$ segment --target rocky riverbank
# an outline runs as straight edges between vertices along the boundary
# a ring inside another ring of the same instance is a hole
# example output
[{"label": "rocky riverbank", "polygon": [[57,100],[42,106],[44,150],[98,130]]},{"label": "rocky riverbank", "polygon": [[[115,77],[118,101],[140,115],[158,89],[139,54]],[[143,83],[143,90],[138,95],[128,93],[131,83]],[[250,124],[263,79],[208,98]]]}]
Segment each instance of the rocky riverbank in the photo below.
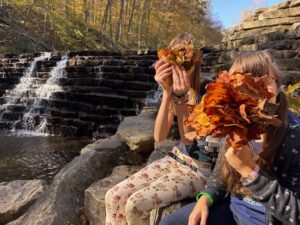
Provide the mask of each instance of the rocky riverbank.
[{"label": "rocky riverbank", "polygon": [[[49,186],[45,186],[37,180],[38,185],[34,189],[36,193],[25,194],[26,200],[18,197],[17,192],[28,193],[19,184],[26,181],[17,181],[13,183],[0,183],[0,190],[15,190],[0,197],[1,205],[11,205],[12,210],[5,211],[0,209],[0,215],[3,219],[0,223],[12,225],[54,225],[79,224],[79,210],[84,205],[86,214],[92,225],[104,225],[104,194],[111,186],[125,178],[136,170],[129,165],[143,165],[151,152],[149,162],[161,157],[174,145],[173,141],[169,140],[159,146],[154,147],[153,130],[157,106],[153,108],[144,108],[138,116],[134,113],[118,111],[123,116],[130,116],[123,120],[113,136],[100,139],[82,149],[81,154],[59,172]],[[138,104],[136,100],[137,96],[145,96],[142,91],[151,92],[154,84],[153,76],[146,75],[142,65],[147,64],[147,72],[150,64],[154,61],[156,56],[153,55],[145,61],[139,56],[125,56],[126,60],[119,55],[117,60],[104,61],[102,57],[81,55],[77,52],[77,55],[70,55],[68,74],[73,77],[64,79],[67,88],[65,94],[59,93],[53,96],[64,96],[63,101],[56,105],[50,119],[59,118],[55,124],[60,128],[58,134],[64,134],[65,128],[71,126],[71,133],[78,132],[79,127],[68,124],[69,118],[87,122],[94,128],[101,124],[99,115],[103,112],[103,94],[99,94],[98,90],[119,90],[112,95],[119,95],[119,98],[112,98],[111,94],[105,95],[105,103],[114,105],[105,108],[107,114],[114,115],[115,110],[112,106],[121,102],[122,108],[132,110],[132,105],[128,106],[128,99],[132,100],[131,104]],[[281,76],[285,84],[300,82],[300,0],[288,0],[273,7],[259,10],[252,16],[235,28],[223,41],[221,45],[210,48],[210,52],[205,54],[202,70],[204,76],[213,75],[221,70],[229,68],[236,55],[241,52],[268,49],[274,56],[282,71]],[[164,210],[154,210],[151,214],[152,225],[171,209]],[[13,78],[22,70],[11,71],[1,68],[2,76],[9,76]],[[50,59],[49,62],[40,64],[44,71],[40,71],[36,76],[41,76],[51,69],[45,69],[52,63]],[[17,79],[11,79],[8,83],[3,84],[5,89],[9,89]],[[72,103],[74,99],[82,101],[79,105],[67,104],[68,100]],[[136,88],[128,92],[124,90],[125,85]],[[134,76],[134,71],[138,71],[145,75],[140,77]],[[74,117],[73,109],[84,110]],[[19,65],[28,63],[27,56]],[[84,77],[82,71],[88,72],[90,77]],[[10,199],[19,199],[12,204]],[[95,130],[83,129],[88,133]],[[102,81],[103,86],[99,87],[98,82]],[[126,95],[125,101],[121,96]],[[113,79],[122,79],[119,82]],[[147,84],[141,85],[140,81]],[[157,151],[161,148],[165,151]],[[96,74],[95,68],[99,69]],[[127,60],[133,64],[128,64]],[[72,83],[75,79],[77,83]],[[87,56],[90,60],[86,61]]]}]

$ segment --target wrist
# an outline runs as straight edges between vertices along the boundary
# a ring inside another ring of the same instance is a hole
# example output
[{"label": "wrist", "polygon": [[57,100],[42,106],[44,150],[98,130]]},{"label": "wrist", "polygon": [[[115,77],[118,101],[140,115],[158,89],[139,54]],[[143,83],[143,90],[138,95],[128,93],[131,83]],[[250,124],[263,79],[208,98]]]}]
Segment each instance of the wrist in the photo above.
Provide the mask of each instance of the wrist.
[{"label": "wrist", "polygon": [[163,97],[165,97],[169,99],[173,98],[172,97],[172,90],[163,90]]},{"label": "wrist", "polygon": [[177,98],[187,97],[186,96],[188,95],[188,91],[180,92],[173,91],[173,96]]},{"label": "wrist", "polygon": [[203,205],[207,205],[205,206],[209,207],[213,204],[211,202],[207,197],[207,196],[202,195],[197,202],[197,204]]},{"label": "wrist", "polygon": [[198,193],[196,197],[196,201],[199,202],[199,201],[208,205],[209,206],[213,204],[213,198],[209,193],[205,192],[202,192]]}]

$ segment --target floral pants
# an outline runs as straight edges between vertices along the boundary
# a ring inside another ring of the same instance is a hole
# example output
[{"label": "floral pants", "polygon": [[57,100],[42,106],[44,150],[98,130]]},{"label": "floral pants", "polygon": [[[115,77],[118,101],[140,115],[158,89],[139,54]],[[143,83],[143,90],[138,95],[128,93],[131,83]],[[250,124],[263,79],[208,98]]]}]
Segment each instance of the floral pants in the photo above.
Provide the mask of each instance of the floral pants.
[{"label": "floral pants", "polygon": [[179,158],[198,168],[197,172],[180,163],[171,157],[167,156],[150,164],[120,183],[111,188],[105,195],[106,211],[106,225],[149,225],[150,211],[154,208],[160,208],[182,199],[189,197],[194,197],[203,187],[206,183],[207,178],[210,173],[210,164],[194,160],[188,156],[184,155],[174,146],[173,153]]}]

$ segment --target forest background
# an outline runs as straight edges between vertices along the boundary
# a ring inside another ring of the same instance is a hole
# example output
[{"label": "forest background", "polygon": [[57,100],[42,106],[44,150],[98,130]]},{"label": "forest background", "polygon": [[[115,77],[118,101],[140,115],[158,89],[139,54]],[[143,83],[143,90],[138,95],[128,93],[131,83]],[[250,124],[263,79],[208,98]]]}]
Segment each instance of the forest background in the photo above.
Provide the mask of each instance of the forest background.
[{"label": "forest background", "polygon": [[155,49],[166,45],[177,34],[184,31],[192,33],[197,39],[198,46],[219,44],[222,38],[222,26],[220,22],[213,19],[209,0],[0,0],[0,53],[13,53],[45,51],[87,50],[106,49],[108,50],[139,49]]}]

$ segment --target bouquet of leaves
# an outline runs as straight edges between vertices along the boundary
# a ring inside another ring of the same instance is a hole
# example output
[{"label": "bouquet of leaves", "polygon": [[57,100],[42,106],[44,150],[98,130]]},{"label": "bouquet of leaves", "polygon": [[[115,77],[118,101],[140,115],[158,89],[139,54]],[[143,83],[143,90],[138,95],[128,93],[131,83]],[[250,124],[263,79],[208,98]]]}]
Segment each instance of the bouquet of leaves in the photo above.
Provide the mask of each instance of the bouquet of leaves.
[{"label": "bouquet of leaves", "polygon": [[267,126],[271,124],[277,126],[281,126],[281,121],[274,114],[277,108],[275,104],[268,103],[268,100],[274,96],[267,90],[267,76],[256,79],[250,74],[244,74],[237,72],[229,76],[228,71],[224,71],[217,76],[215,83],[209,83],[206,87],[207,93],[202,99],[199,105],[191,108],[191,114],[185,123],[196,130],[189,133],[185,136],[191,140],[209,135],[216,137],[224,137],[228,135],[230,137],[229,141],[232,147],[237,149],[243,145],[247,144],[249,140],[259,139],[260,135],[264,133]]},{"label": "bouquet of leaves", "polygon": [[[157,53],[158,54],[158,58],[161,59],[161,58],[166,62],[168,62],[173,65],[179,65],[185,67],[185,69],[189,69],[192,65],[201,64],[201,60],[202,54],[200,50],[201,49],[195,49],[192,41],[187,42],[182,44],[178,44],[170,49],[159,49]],[[173,82],[171,77],[168,78],[168,83],[171,85]]]}]

